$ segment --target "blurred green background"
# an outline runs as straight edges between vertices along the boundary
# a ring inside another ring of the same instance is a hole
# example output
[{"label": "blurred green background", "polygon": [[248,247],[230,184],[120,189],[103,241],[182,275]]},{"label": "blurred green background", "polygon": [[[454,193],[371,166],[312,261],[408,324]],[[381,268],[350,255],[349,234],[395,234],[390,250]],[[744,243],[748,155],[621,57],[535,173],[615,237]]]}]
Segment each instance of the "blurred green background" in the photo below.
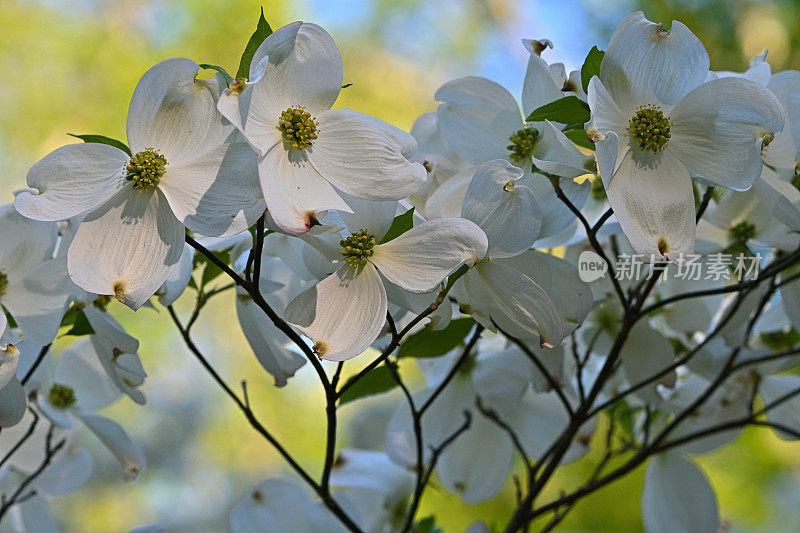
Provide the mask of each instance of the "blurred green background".
[{"label": "blurred green background", "polygon": [[[265,14],[273,28],[298,19],[320,23],[331,33],[343,52],[346,82],[353,83],[336,104],[369,113],[408,130],[418,114],[435,108],[433,93],[440,84],[458,75],[486,75],[519,95],[527,53],[519,42],[523,38],[550,38],[556,47],[544,56],[576,69],[594,43],[604,48],[617,23],[631,11],[643,8],[648,18],[668,25],[673,18],[686,23],[706,44],[715,70],[741,70],[765,47],[775,70],[800,66],[800,34],[796,30],[800,7],[796,2],[565,0],[353,0],[265,1]],[[240,53],[256,22],[260,2],[243,0],[116,0],[0,0],[0,67],[5,82],[0,90],[0,193],[4,202],[12,200],[12,191],[23,186],[27,168],[50,150],[72,141],[65,133],[98,133],[124,139],[124,121],[131,92],[144,70],[166,57],[183,56],[235,70]],[[67,532],[120,532],[144,523],[162,523],[174,531],[225,531],[229,509],[259,481],[286,471],[276,454],[255,434],[184,349],[165,312],[145,309],[135,314],[116,305],[114,312],[142,343],[141,355],[149,375],[145,388],[149,404],[142,408],[124,400],[107,410],[146,450],[150,466],[135,484],[125,484],[116,462],[89,437],[82,440],[96,458],[95,474],[88,488],[50,502],[55,515]],[[232,310],[232,293],[212,301],[195,331],[200,345],[231,384],[246,376],[258,413],[312,471],[318,471],[324,445],[322,398],[311,371],[304,367],[285,389],[275,389],[244,341]],[[747,431],[733,446],[699,460],[719,495],[722,515],[734,531],[795,531],[800,520],[799,450],[763,432]],[[641,471],[580,503],[560,528],[564,531],[640,531]],[[473,519],[483,518],[490,524],[503,525],[515,501],[511,482],[497,498],[478,506],[467,506],[435,486],[428,491],[420,516],[435,513],[445,532],[463,531]],[[342,409],[342,445],[380,447],[385,417],[399,398],[391,395]],[[553,483],[553,491],[574,485],[591,472],[595,456],[568,467]],[[357,358],[345,366],[352,373],[362,364]]]}]

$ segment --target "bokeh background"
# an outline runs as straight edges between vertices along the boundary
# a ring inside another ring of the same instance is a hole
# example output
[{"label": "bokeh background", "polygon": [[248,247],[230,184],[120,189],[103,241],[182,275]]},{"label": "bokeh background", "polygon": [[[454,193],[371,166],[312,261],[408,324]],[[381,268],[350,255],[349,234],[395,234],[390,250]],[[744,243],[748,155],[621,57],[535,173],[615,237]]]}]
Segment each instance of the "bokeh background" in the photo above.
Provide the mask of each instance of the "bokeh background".
[{"label": "bokeh background", "polygon": [[[486,75],[519,96],[527,53],[519,42],[524,38],[549,38],[556,45],[544,57],[576,69],[594,43],[604,49],[618,22],[631,11],[643,8],[648,18],[668,25],[673,18],[686,23],[707,46],[714,70],[741,70],[766,47],[774,70],[800,67],[800,6],[797,2],[575,0],[264,0],[265,15],[273,28],[298,19],[321,23],[339,44],[344,59],[346,88],[336,105],[372,114],[408,130],[418,114],[435,108],[434,91],[442,82],[466,74]],[[27,168],[52,149],[72,141],[65,133],[97,133],[123,139],[128,100],[139,76],[156,61],[177,55],[235,70],[244,44],[255,26],[260,2],[248,0],[0,0],[0,176],[0,198],[7,203],[15,189],[23,187]],[[118,306],[112,310],[142,343],[140,355],[150,376],[144,388],[149,404],[141,408],[124,399],[105,413],[122,423],[145,449],[150,465],[137,482],[126,484],[114,459],[86,434],[82,441],[96,459],[95,472],[88,488],[49,502],[63,530],[83,533],[123,531],[144,523],[162,523],[174,531],[226,531],[230,507],[262,479],[287,472],[275,453],[257,436],[184,348],[165,312],[145,309],[135,314]],[[211,302],[195,330],[200,345],[231,384],[246,377],[256,411],[311,471],[319,471],[324,445],[324,417],[321,394],[310,369],[305,367],[284,389],[275,389],[269,376],[258,365],[238,329],[230,293]],[[733,446],[699,459],[719,495],[721,513],[735,531],[796,531],[800,516],[800,448],[783,443],[763,431],[746,431]],[[564,531],[640,531],[639,500],[643,470],[580,503],[560,528]],[[435,513],[444,532],[461,531],[478,516],[499,527],[515,504],[511,482],[497,498],[477,506],[464,505],[434,485],[425,497],[420,517]],[[342,444],[349,446],[380,447],[386,415],[399,398],[391,395],[342,408]],[[572,486],[592,471],[595,456],[565,468],[552,486]],[[356,359],[345,366],[351,374],[363,363]]]}]

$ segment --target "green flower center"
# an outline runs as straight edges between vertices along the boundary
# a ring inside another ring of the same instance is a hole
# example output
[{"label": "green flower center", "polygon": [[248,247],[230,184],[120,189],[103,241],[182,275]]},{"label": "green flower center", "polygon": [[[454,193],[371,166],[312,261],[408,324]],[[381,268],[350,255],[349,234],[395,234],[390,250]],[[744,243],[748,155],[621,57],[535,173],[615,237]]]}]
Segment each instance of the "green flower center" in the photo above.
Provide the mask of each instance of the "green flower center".
[{"label": "green flower center", "polygon": [[8,287],[8,283],[9,285],[7,274],[1,270],[0,271],[0,297],[2,297],[6,291]]},{"label": "green flower center", "polygon": [[284,141],[295,149],[302,150],[312,146],[312,141],[318,138],[318,123],[314,117],[301,106],[294,106],[287,109],[281,113],[278,123],[278,127],[282,133]]},{"label": "green flower center", "polygon": [[346,263],[350,266],[357,267],[365,265],[367,261],[374,253],[373,249],[376,243],[375,237],[362,229],[356,233],[345,239],[340,241],[342,248],[342,254]]},{"label": "green flower center", "polygon": [[512,162],[519,163],[531,157],[533,153],[535,143],[539,134],[538,130],[527,126],[515,132],[509,138],[510,144],[506,147],[509,151],[509,157]]},{"label": "green flower center", "polygon": [[74,390],[70,387],[55,383],[51,386],[48,397],[49,402],[55,407],[61,409],[65,409],[74,404],[76,400]]},{"label": "green flower center", "polygon": [[133,189],[140,192],[145,192],[158,185],[160,178],[164,175],[167,164],[166,158],[153,148],[146,148],[134,155],[124,168],[125,174],[125,179],[133,182]]},{"label": "green flower center", "polygon": [[628,129],[633,138],[637,141],[641,150],[647,151],[658,152],[667,147],[670,137],[670,132],[672,124],[667,116],[666,118],[658,106],[650,105],[643,105],[638,108],[633,116],[630,120]]},{"label": "green flower center", "polygon": [[733,243],[743,243],[752,238],[756,235],[756,228],[754,224],[746,221],[743,221],[730,228],[729,233],[729,237]]}]

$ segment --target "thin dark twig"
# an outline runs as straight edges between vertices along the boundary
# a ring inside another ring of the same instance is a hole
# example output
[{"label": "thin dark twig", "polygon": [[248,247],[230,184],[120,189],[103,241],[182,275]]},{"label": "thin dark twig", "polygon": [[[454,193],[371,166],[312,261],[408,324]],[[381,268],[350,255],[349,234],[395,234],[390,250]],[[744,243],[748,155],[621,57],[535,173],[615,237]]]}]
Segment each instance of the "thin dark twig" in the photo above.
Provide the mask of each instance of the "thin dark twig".
[{"label": "thin dark twig", "polygon": [[30,380],[33,375],[44,359],[49,350],[51,344],[46,344],[40,351],[36,359],[32,365],[28,370],[24,376],[20,381],[21,384],[24,385]]}]

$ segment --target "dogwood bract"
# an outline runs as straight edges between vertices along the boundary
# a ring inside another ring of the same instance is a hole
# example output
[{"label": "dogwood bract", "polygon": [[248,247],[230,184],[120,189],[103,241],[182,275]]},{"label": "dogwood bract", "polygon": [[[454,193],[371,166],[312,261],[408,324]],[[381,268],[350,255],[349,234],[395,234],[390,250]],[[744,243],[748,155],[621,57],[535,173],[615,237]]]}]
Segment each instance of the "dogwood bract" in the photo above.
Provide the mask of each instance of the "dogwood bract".
[{"label": "dogwood bract", "polygon": [[246,143],[234,142],[237,130],[215,110],[220,89],[218,77],[208,81],[196,79],[199,66],[187,58],[174,58],[160,62],[145,73],[135,89],[128,112],[127,135],[133,155],[113,146],[95,143],[66,145],[50,153],[30,169],[27,179],[29,186],[39,190],[18,193],[14,205],[22,215],[39,220],[64,220],[80,215],[85,215],[69,248],[68,267],[70,276],[77,285],[91,293],[114,296],[135,310],[149,299],[167,279],[180,260],[186,227],[203,235],[220,236],[238,233],[252,225],[264,210],[257,182],[255,155]]},{"label": "dogwood bract", "polygon": [[689,169],[716,185],[741,190],[749,188],[761,173],[761,147],[784,127],[784,114],[780,104],[772,93],[755,82],[733,78],[721,78],[705,82],[709,72],[709,59],[705,48],[686,26],[675,20],[670,31],[645,19],[640,11],[622,21],[613,36],[603,59],[599,77],[593,77],[589,84],[588,97],[592,115],[587,131],[596,144],[598,167],[614,213],[636,252],[674,258],[693,252],[695,211]]},{"label": "dogwood bract", "polygon": [[219,104],[221,113],[236,125],[259,156],[258,169],[261,186],[271,217],[280,228],[290,234],[302,234],[318,223],[319,213],[330,209],[350,210],[335,189],[357,197],[376,200],[394,200],[403,198],[414,192],[425,182],[426,172],[423,166],[405,159],[416,150],[416,142],[409,134],[376,118],[346,109],[330,109],[336,100],[342,85],[343,71],[341,56],[331,36],[317,25],[298,21],[280,28],[264,40],[255,53],[250,68],[250,80],[246,85],[240,80],[231,88],[225,90]]}]

